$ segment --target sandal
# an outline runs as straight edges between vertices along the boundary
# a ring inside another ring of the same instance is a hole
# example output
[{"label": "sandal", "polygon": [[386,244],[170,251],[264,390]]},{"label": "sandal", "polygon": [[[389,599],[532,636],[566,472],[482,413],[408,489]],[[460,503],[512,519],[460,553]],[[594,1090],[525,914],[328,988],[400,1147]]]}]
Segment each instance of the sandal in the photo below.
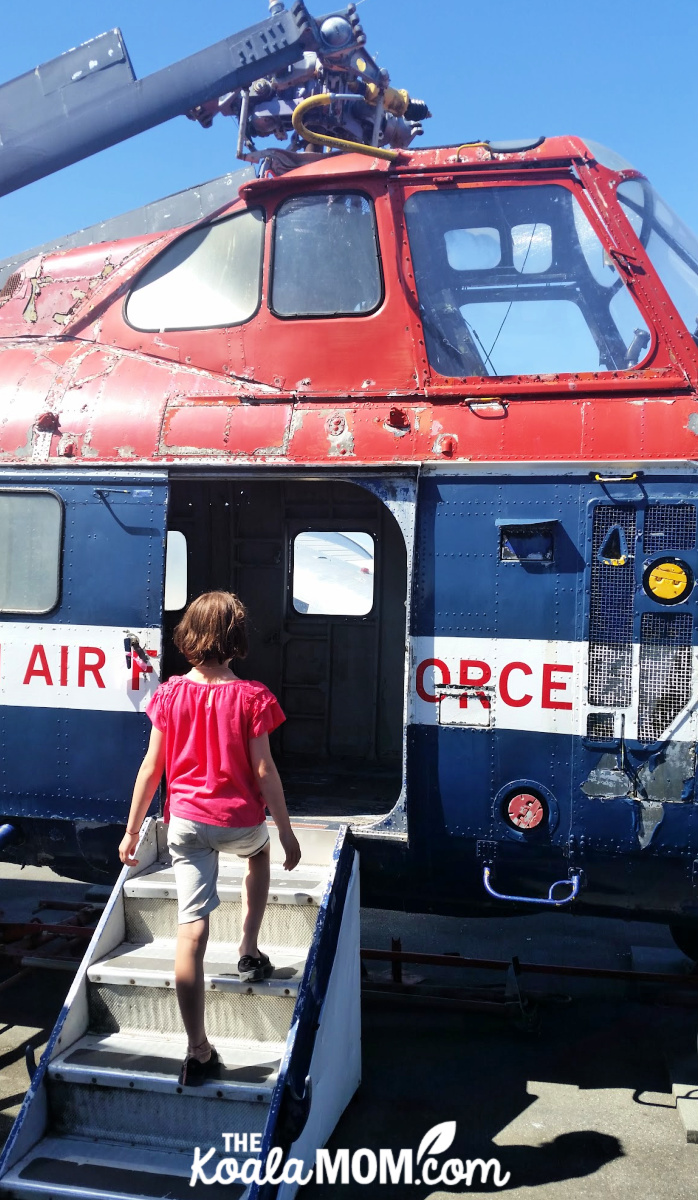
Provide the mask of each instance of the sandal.
[{"label": "sandal", "polygon": [[221,1062],[217,1052],[212,1046],[210,1058],[203,1062],[192,1056],[187,1056],[184,1060],[181,1067],[178,1082],[182,1086],[199,1086],[208,1079],[219,1078],[221,1070]]},{"label": "sandal", "polygon": [[241,958],[238,963],[238,973],[241,981],[255,982],[269,977],[273,973],[274,968],[268,956],[262,953],[258,956],[246,955]]}]

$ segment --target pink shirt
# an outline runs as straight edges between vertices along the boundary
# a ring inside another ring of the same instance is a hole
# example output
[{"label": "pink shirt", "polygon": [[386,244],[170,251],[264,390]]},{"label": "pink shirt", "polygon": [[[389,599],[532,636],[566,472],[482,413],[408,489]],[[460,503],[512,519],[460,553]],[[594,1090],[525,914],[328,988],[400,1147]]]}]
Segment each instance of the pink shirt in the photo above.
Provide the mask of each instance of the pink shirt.
[{"label": "pink shirt", "polygon": [[218,684],[199,683],[182,676],[174,676],[158,687],[145,709],[154,727],[165,734],[167,797],[164,815],[166,821],[172,815],[213,825],[239,828],[256,826],[265,820],[264,802],[253,775],[248,746],[249,739],[271,732],[286,719],[274,696],[265,685],[254,681],[235,680]]}]

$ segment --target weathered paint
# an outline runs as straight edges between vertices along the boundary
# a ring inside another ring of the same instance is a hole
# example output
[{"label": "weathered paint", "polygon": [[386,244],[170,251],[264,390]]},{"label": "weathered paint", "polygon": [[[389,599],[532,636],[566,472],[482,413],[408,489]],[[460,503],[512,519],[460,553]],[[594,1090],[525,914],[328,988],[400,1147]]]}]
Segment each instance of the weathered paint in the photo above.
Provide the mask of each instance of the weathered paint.
[{"label": "weathered paint", "polygon": [[[618,174],[598,165],[580,140],[554,137],[531,151],[497,155],[484,147],[434,149],[407,153],[396,167],[356,155],[337,156],[276,178],[263,178],[244,184],[232,211],[246,203],[266,209],[267,225],[261,308],[248,322],[234,328],[143,333],[127,325],[123,306],[134,276],[182,230],[41,256],[22,267],[17,285],[0,299],[0,459],[17,463],[34,454],[35,461],[165,462],[198,455],[230,462],[323,463],[344,457],[377,464],[398,462],[687,460],[695,455],[696,351],[614,198],[614,188],[627,173]],[[416,190],[445,183],[522,186],[553,181],[576,192],[601,240],[621,267],[625,283],[647,317],[653,340],[642,367],[626,372],[459,380],[437,375],[427,362],[403,213],[404,200]],[[287,196],[330,186],[357,188],[374,200],[384,279],[384,300],[374,313],[358,317],[280,320],[269,310],[268,285],[272,216]],[[35,424],[42,411],[56,414],[57,428],[36,453]],[[342,433],[328,432],[335,413],[346,422]]]}]

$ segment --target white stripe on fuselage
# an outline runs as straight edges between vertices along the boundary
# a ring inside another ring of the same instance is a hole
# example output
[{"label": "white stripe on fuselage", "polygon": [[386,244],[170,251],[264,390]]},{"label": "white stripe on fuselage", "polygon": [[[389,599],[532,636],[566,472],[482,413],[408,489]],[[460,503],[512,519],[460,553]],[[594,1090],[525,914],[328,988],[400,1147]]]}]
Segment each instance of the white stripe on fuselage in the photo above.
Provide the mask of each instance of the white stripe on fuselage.
[{"label": "white stripe on fuselage", "polygon": [[[88,625],[66,625],[2,621],[0,625],[0,704],[16,707],[137,712],[142,710],[158,684],[160,676],[160,630],[151,629]],[[134,635],[148,656],[151,670],[143,674],[135,664],[127,668],[124,640],[129,635]]]},{"label": "white stripe on fuselage", "polygon": [[[409,722],[456,727],[493,728],[586,736],[588,712],[614,711],[614,736],[621,736],[623,716],[625,737],[635,740],[637,732],[639,646],[634,647],[632,706],[625,709],[608,709],[587,703],[588,642],[442,636],[411,639]],[[0,621],[0,705],[16,707],[134,712],[142,711],[160,680],[160,630],[92,625],[65,625]],[[147,653],[152,670],[143,674],[136,659],[127,669],[123,639],[133,634]],[[688,705],[665,734],[684,740],[695,739],[695,721]]]},{"label": "white stripe on fuselage", "polygon": [[[639,700],[639,646],[633,646],[632,705],[616,709],[588,703],[587,684],[589,647],[587,642],[440,636],[411,638],[411,677],[409,719],[414,724],[459,726],[485,729],[494,728],[586,736],[589,712],[614,712],[614,737],[621,737],[623,716],[625,737],[634,740],[637,735],[637,712]],[[681,740],[695,739],[695,720],[679,715],[668,730]],[[687,717],[693,704],[689,704],[684,711]]]}]

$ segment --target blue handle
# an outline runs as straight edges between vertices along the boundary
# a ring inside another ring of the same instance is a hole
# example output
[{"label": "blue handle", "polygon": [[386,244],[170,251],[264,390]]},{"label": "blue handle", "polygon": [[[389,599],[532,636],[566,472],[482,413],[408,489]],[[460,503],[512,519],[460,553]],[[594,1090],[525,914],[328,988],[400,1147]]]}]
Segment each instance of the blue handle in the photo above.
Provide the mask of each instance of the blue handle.
[{"label": "blue handle", "polygon": [[[483,883],[488,893],[497,899],[516,902],[558,906],[571,902],[578,894],[581,877],[579,873],[574,874],[570,879],[555,881],[550,887],[547,899],[510,895],[498,893],[490,884],[490,868],[486,865],[483,870]],[[561,885],[570,885],[571,889],[570,894],[560,899],[553,898],[553,889]]]}]

